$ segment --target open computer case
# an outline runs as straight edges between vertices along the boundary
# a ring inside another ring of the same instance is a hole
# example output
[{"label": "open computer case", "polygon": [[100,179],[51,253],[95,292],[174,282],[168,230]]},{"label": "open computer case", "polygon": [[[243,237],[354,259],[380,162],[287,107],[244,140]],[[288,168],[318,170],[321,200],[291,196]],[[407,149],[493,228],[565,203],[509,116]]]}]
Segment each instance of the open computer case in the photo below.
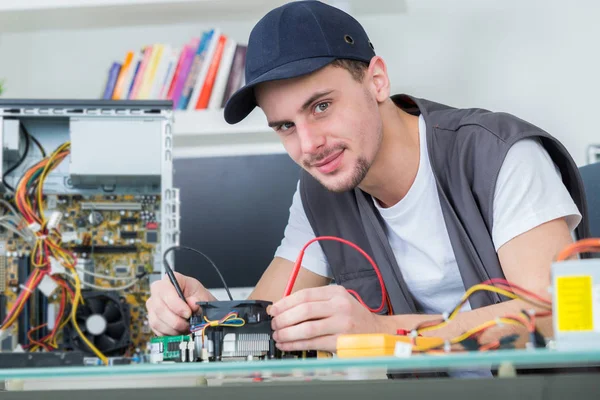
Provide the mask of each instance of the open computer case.
[{"label": "open computer case", "polygon": [[[0,160],[2,166],[0,232],[0,368],[26,366],[20,354],[35,354],[34,360],[28,356],[27,366],[63,365],[99,362],[99,353],[113,360],[141,358],[147,353],[152,333],[147,323],[145,303],[149,295],[151,283],[163,276],[163,255],[167,248],[179,244],[179,193],[173,186],[173,164],[172,105],[170,101],[38,100],[0,100],[0,137],[3,145]],[[172,252],[168,258],[173,263]]]}]

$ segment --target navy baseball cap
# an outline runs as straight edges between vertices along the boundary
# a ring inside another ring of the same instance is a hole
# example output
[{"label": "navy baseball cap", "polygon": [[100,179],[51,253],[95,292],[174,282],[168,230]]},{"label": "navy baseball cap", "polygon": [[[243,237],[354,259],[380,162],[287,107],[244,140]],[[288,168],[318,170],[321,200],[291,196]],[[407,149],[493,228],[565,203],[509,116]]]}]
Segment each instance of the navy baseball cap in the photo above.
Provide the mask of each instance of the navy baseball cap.
[{"label": "navy baseball cap", "polygon": [[347,13],[335,7],[315,0],[311,1],[294,1],[274,9],[264,16],[256,25],[249,36],[245,67],[245,85],[234,93],[226,103],[224,111],[225,120],[231,125],[240,122],[257,106],[253,88],[260,83],[297,77],[311,73],[327,65],[336,59],[352,59],[369,63],[375,54],[374,48],[361,24]]}]

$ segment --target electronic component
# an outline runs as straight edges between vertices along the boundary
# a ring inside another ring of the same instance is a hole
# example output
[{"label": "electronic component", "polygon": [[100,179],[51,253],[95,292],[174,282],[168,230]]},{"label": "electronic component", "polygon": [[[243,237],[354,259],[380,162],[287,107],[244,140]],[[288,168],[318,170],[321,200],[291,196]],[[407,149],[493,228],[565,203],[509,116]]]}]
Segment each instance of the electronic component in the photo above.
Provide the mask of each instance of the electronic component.
[{"label": "electronic component", "polygon": [[158,240],[158,233],[155,231],[147,231],[146,234],[146,243],[156,243]]},{"label": "electronic component", "polygon": [[100,225],[104,220],[102,213],[98,211],[93,211],[88,215],[88,220],[89,224],[95,227]]},{"label": "electronic component", "polygon": [[89,258],[78,258],[79,272],[82,288],[86,288],[88,284],[89,285],[95,285],[95,278],[93,274],[95,269],[93,260]]},{"label": "electronic component", "polygon": [[[376,334],[348,334],[338,336],[336,347],[336,353],[339,358],[373,357],[390,356],[394,355],[398,348],[407,349],[409,355],[412,351],[412,347],[413,341],[412,337],[404,335]],[[438,347],[444,344],[444,339],[433,337],[423,337],[417,336],[413,343],[420,348]]]},{"label": "electronic component", "polygon": [[[0,256],[0,293],[4,294],[3,293],[6,291],[6,286],[7,266],[8,262],[7,258],[4,254],[6,253],[1,251]],[[1,309],[0,312],[2,312]]]},{"label": "electronic component", "polygon": [[179,336],[165,336],[152,338],[150,344],[151,348],[150,353],[150,362],[154,363],[173,362],[193,362],[197,359],[195,351],[193,338],[189,335],[183,335]]},{"label": "electronic component", "polygon": [[138,211],[142,210],[142,204],[135,202],[82,202],[81,207],[82,210],[108,211],[123,211],[125,210]]},{"label": "electronic component", "polygon": [[553,324],[556,348],[562,350],[590,349],[600,347],[600,259],[583,259],[581,260],[570,260],[552,263]]},{"label": "electronic component", "polygon": [[[28,344],[29,340],[27,334],[31,326],[31,301],[26,301],[17,319],[18,329],[17,340],[20,345],[25,346]],[[18,264],[18,278],[19,290],[23,291],[27,290],[25,284],[31,272],[31,268],[30,257],[19,257]]]},{"label": "electronic component", "polygon": [[[147,355],[152,333],[147,323],[145,303],[150,293],[150,284],[161,277],[162,269],[160,261],[166,247],[162,242],[168,239],[170,245],[178,244],[179,224],[166,222],[178,221],[177,190],[172,188],[172,104],[163,101],[131,102],[60,100],[0,100],[0,138],[3,142],[3,202],[0,225],[0,294],[2,350],[22,349],[27,353],[69,350],[78,349],[108,365],[117,361],[110,355]],[[78,305],[76,323],[68,319],[73,300],[78,289],[83,300]],[[145,241],[146,222],[155,223],[150,243]],[[44,264],[51,264],[51,276],[38,276]],[[102,312],[92,310],[100,304],[106,304]],[[143,273],[134,274],[140,265]],[[84,334],[77,333],[76,324]],[[90,345],[101,353],[91,351]],[[77,286],[74,275],[80,278]]]},{"label": "electronic component", "polygon": [[191,335],[153,337],[151,341],[150,363],[177,362],[223,362],[278,359],[287,358],[327,358],[332,357],[330,353],[311,351],[289,352],[283,353],[276,348],[272,337],[271,316],[265,311],[272,302],[251,300],[225,301],[199,302],[200,311],[190,319]]},{"label": "electronic component", "polygon": [[121,276],[124,275],[128,275],[130,272],[130,270],[128,266],[116,266],[115,265],[114,270],[115,275]]},{"label": "electronic component", "polygon": [[[161,174],[162,144],[164,140],[161,136],[162,130],[158,120],[143,118],[137,118],[126,119],[94,117],[92,118],[72,118],[70,123],[71,139],[73,151],[70,166],[70,175],[75,185],[96,184],[117,184],[121,185],[160,184]],[[105,154],[105,157],[98,157],[98,154]]]},{"label": "electronic component", "polygon": [[[128,304],[112,292],[85,291],[83,295],[83,304],[79,305],[76,314],[78,324],[84,335],[106,356],[122,356],[131,343],[129,329],[130,314]],[[74,329],[68,324],[65,331],[65,342],[69,348],[76,349],[89,355],[93,355]]]},{"label": "electronic component", "polygon": [[[121,230],[120,233],[120,237],[123,239],[128,239],[126,240],[133,239],[137,239],[139,235],[138,236],[138,232],[134,231],[125,231]],[[152,243],[156,243],[156,240],[155,242]]]},{"label": "electronic component", "polygon": [[132,253],[137,253],[138,250],[136,246],[126,245],[108,245],[110,246],[102,245],[96,246],[73,246],[69,249],[75,253],[82,254],[82,253],[91,254],[95,253],[98,254],[109,254]]},{"label": "electronic component", "polygon": [[266,301],[246,300],[244,301],[224,301],[202,302],[197,303],[200,307],[199,313],[190,323],[191,329],[195,334],[196,351],[202,361],[222,361],[246,359],[251,358],[263,359],[275,358],[276,348],[272,336],[271,317],[267,312],[267,307],[273,303]]}]

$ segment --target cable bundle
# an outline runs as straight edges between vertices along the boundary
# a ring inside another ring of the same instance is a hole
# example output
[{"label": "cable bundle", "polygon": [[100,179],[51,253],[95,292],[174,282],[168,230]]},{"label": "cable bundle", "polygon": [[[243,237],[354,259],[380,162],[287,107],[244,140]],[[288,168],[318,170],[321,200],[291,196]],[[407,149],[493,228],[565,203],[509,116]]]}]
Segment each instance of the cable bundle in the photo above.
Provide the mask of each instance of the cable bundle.
[{"label": "cable bundle", "polygon": [[[23,174],[15,189],[15,206],[27,225],[28,230],[32,233],[30,244],[32,244],[31,263],[35,268],[28,279],[12,308],[3,322],[0,330],[5,331],[13,324],[32,293],[46,276],[54,280],[62,289],[60,308],[53,330],[47,335],[39,340],[32,340],[31,333],[43,328],[45,324],[31,329],[28,333],[32,345],[28,350],[33,351],[40,348],[47,350],[57,349],[56,334],[70,320],[80,337],[104,364],[108,364],[108,360],[87,338],[82,332],[76,320],[77,306],[83,301],[81,293],[81,283],[76,269],[77,259],[69,250],[62,247],[61,234],[58,229],[58,225],[51,227],[43,211],[44,204],[43,191],[44,182],[50,172],[56,168],[70,153],[70,142],[66,142],[58,147],[54,152],[37,163]],[[73,281],[72,285],[53,269],[59,268],[59,265],[63,267],[65,277]],[[68,303],[72,304],[70,316],[63,318]]]},{"label": "cable bundle", "polygon": [[209,327],[227,326],[232,327],[240,327],[245,325],[245,320],[239,317],[237,312],[230,312],[222,318],[218,320],[209,320],[205,315],[204,318],[205,322],[203,323],[191,326],[190,330],[192,333],[201,332],[202,342],[204,343],[205,330]]}]

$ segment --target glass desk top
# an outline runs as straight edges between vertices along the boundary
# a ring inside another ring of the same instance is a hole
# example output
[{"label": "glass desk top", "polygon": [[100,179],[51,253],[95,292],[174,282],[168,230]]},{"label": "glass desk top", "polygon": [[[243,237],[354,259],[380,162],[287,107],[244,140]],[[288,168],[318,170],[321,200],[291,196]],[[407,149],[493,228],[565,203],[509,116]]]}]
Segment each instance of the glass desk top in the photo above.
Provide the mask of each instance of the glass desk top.
[{"label": "glass desk top", "polygon": [[548,368],[567,368],[600,366],[600,347],[596,349],[562,351],[546,349],[501,350],[500,351],[429,354],[412,355],[406,358],[391,357],[363,358],[321,358],[244,361],[231,362],[140,364],[105,366],[80,366],[0,369],[0,380],[52,378],[71,378],[88,377],[107,378],[111,376],[123,377],[127,376],[136,377],[150,376],[154,375],[220,377],[250,376],[254,374],[267,374],[280,375],[291,374],[309,376],[313,374],[344,374],[354,370],[385,370],[389,372],[446,371],[456,369],[494,369],[503,364],[509,364],[517,369]]}]

